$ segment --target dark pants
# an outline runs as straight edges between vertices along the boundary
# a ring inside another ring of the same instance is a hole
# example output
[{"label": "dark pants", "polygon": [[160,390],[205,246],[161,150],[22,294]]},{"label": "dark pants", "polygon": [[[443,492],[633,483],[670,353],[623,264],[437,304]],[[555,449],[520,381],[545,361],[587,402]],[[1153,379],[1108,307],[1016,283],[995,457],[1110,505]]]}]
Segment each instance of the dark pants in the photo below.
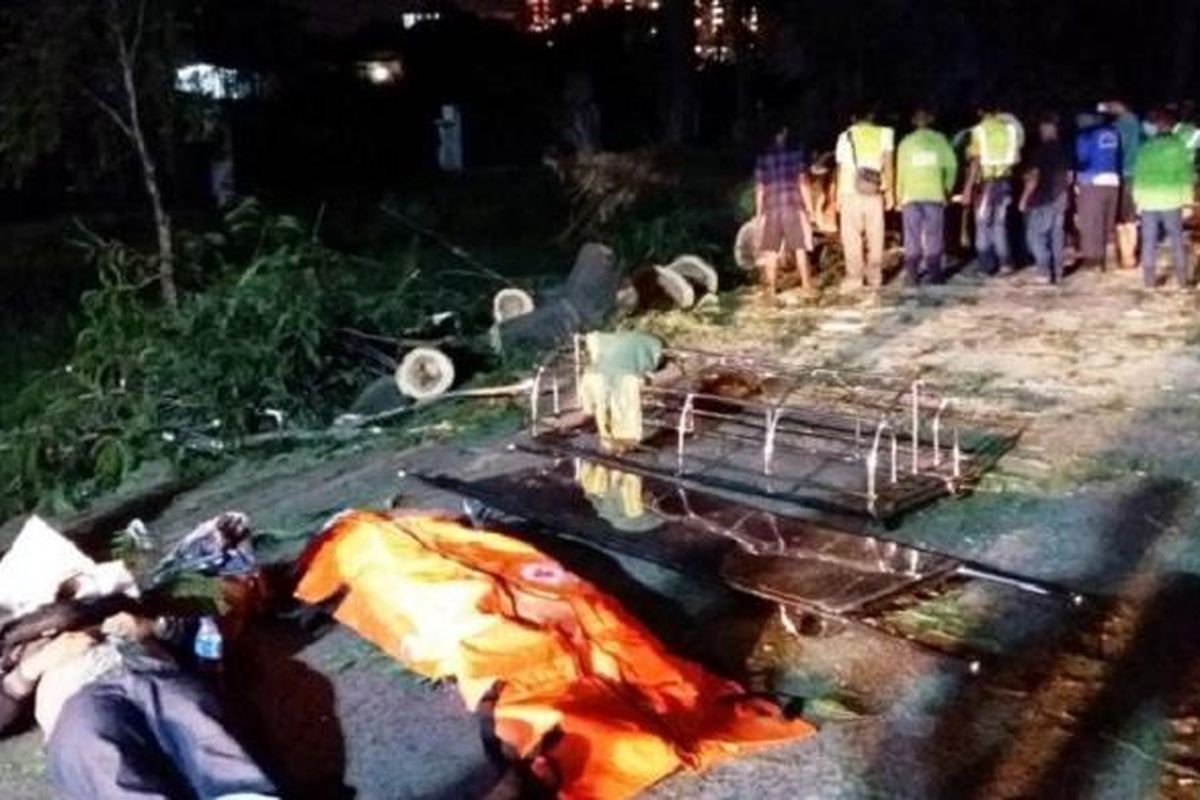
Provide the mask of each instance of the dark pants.
[{"label": "dark pants", "polygon": [[1103,265],[1106,259],[1106,250],[1115,227],[1120,199],[1120,186],[1104,186],[1080,185],[1078,196],[1078,220],[1082,258],[1090,263]]},{"label": "dark pants", "polygon": [[904,236],[904,262],[907,276],[911,282],[918,283],[922,273],[929,282],[942,283],[942,261],[944,249],[944,225],[945,207],[943,203],[929,202],[911,202],[902,206],[902,216]]},{"label": "dark pants", "polygon": [[1175,209],[1167,211],[1141,211],[1141,258],[1144,283],[1149,289],[1156,285],[1155,265],[1157,254],[1160,231],[1168,238],[1176,277],[1180,286],[1188,284],[1188,263],[1184,245],[1182,209]]},{"label": "dark pants", "polygon": [[984,181],[979,189],[975,205],[975,248],[980,270],[986,274],[993,274],[1002,266],[1008,266],[1011,262],[1010,250],[1007,234],[1007,215],[1011,200],[1011,188],[1008,178]]},{"label": "dark pants", "polygon": [[57,796],[65,800],[100,798],[107,800],[135,800],[193,798],[203,800],[241,793],[250,796],[277,797],[277,789],[226,729],[216,699],[197,680],[178,672],[143,673],[120,669],[87,686],[65,703],[47,743],[48,773]]},{"label": "dark pants", "polygon": [[1063,276],[1065,253],[1065,218],[1068,198],[1065,191],[1060,197],[1050,203],[1029,208],[1026,215],[1026,234],[1027,244],[1037,266],[1051,283],[1057,283]]}]

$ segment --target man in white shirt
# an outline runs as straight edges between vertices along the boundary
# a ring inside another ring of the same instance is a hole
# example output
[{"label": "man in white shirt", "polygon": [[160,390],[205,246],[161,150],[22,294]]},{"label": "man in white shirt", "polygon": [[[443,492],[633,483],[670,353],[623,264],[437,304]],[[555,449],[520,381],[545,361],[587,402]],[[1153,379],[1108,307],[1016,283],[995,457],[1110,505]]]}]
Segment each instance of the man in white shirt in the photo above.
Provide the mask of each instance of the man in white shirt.
[{"label": "man in white shirt", "polygon": [[846,266],[843,288],[852,291],[862,288],[864,279],[871,288],[879,288],[882,284],[884,233],[884,212],[894,206],[894,129],[874,124],[872,114],[868,112],[856,116],[851,126],[839,135],[835,153],[837,165],[836,192],[840,231]]}]

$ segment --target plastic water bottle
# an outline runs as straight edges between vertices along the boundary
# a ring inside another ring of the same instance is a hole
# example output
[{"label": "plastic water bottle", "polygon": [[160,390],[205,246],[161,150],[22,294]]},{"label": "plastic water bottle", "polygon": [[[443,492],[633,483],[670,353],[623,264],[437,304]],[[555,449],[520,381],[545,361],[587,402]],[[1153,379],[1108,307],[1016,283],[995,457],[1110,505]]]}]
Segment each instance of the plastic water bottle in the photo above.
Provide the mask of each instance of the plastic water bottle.
[{"label": "plastic water bottle", "polygon": [[209,615],[200,619],[199,627],[195,635],[193,646],[193,651],[199,671],[213,675],[219,675],[221,671],[223,652],[223,638],[215,619]]}]

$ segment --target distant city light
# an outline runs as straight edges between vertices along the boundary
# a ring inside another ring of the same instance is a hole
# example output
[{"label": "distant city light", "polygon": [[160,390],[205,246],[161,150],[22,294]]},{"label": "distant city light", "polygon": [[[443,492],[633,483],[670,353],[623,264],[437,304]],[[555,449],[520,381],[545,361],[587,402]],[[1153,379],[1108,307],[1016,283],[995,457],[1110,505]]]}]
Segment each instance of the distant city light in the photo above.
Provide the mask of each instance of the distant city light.
[{"label": "distant city light", "polygon": [[404,12],[401,16],[401,21],[403,28],[407,30],[413,28],[422,23],[436,21],[440,19],[440,14],[437,12]]},{"label": "distant city light", "polygon": [[[663,0],[525,0],[525,31],[537,34],[550,34],[556,27],[568,25],[589,12],[599,9],[629,12],[636,11],[661,12]],[[730,13],[732,9],[730,0],[692,0],[694,25],[696,32],[696,56],[705,61],[732,62],[738,55],[734,45],[736,33],[731,24]],[[750,5],[737,17],[743,29],[752,36],[758,36],[760,28],[758,6]],[[656,24],[650,27],[650,36],[657,36],[660,30]]]},{"label": "distant city light", "polygon": [[219,100],[226,99],[239,99],[249,94],[248,80],[236,70],[205,63],[194,63],[176,69],[175,89],[184,93],[197,95]]},{"label": "distant city light", "polygon": [[403,78],[403,64],[397,59],[385,59],[362,62],[358,65],[360,72],[368,81],[376,85],[385,85],[397,82]]}]

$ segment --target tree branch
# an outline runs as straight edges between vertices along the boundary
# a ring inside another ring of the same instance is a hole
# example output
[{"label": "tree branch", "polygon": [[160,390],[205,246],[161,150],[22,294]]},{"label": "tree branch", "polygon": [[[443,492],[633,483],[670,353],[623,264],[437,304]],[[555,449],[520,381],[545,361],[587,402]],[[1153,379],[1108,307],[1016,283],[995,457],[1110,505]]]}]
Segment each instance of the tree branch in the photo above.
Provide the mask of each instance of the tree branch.
[{"label": "tree branch", "polygon": [[130,71],[132,64],[128,44],[125,37],[125,26],[121,18],[117,0],[109,0],[110,29],[117,51],[118,59],[123,71]]},{"label": "tree branch", "polygon": [[81,92],[100,108],[118,127],[132,142],[136,144],[136,134],[129,123],[120,113],[117,109],[97,94],[86,87],[80,87]]},{"label": "tree branch", "polygon": [[129,55],[131,62],[136,62],[144,30],[146,0],[139,0],[136,26],[134,35],[131,43],[129,46]]}]

